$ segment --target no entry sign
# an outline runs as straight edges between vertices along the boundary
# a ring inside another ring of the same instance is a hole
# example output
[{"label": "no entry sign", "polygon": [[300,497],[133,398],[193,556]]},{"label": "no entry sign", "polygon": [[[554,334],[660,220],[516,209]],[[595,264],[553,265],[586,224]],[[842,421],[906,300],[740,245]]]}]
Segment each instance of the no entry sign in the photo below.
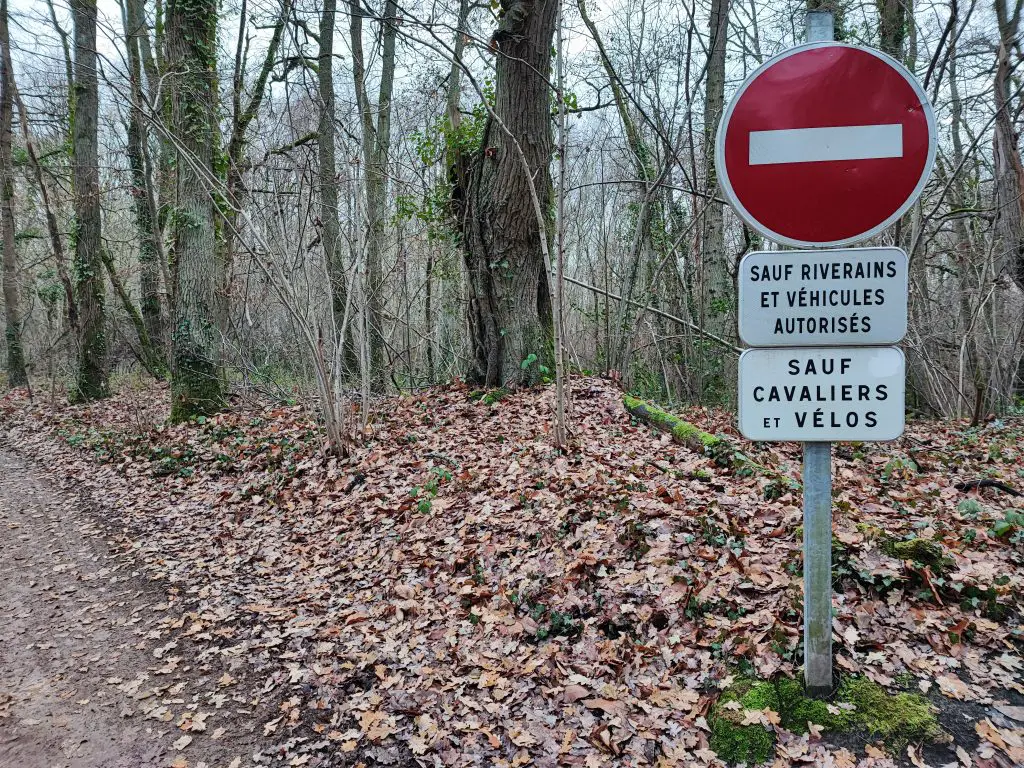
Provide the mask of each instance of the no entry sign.
[{"label": "no entry sign", "polygon": [[773,240],[787,245],[813,247],[844,245],[870,238],[897,220],[916,200],[929,177],[936,153],[935,120],[928,98],[912,74],[890,57],[876,50],[825,41],[792,48],[762,64],[743,84],[727,108],[719,127],[715,160],[718,177],[726,198],[748,225]]}]

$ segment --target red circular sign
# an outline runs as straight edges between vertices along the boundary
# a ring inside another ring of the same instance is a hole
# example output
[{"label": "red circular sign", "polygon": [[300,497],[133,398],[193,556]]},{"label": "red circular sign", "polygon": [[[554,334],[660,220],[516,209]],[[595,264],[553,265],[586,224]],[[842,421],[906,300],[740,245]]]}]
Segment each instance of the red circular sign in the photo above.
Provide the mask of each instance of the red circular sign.
[{"label": "red circular sign", "polygon": [[725,197],[750,226],[772,240],[794,246],[815,247],[844,245],[872,237],[897,220],[918,198],[930,174],[936,151],[934,115],[926,94],[911,73],[893,59],[879,51],[826,41],[795,47],[769,60],[746,79],[726,110],[719,127],[715,163]]}]

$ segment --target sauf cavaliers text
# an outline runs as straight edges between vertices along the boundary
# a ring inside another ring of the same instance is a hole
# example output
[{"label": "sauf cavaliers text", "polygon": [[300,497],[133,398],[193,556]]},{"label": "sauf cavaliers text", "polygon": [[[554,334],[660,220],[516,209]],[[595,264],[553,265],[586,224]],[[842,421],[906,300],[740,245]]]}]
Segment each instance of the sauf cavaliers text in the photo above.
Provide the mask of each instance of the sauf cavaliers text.
[{"label": "sauf cavaliers text", "polygon": [[[810,404],[803,409],[793,411],[793,417],[798,427],[828,428],[855,427],[875,427],[878,423],[878,415],[876,411],[854,406],[843,408],[840,403],[866,403],[886,401],[889,395],[887,384],[846,384],[840,383],[802,384],[758,385],[753,388],[752,395],[755,402],[804,403]],[[852,358],[841,357],[803,360],[788,359],[786,373],[790,376],[842,376],[850,374]],[[824,403],[828,406],[811,409],[815,403]]]}]

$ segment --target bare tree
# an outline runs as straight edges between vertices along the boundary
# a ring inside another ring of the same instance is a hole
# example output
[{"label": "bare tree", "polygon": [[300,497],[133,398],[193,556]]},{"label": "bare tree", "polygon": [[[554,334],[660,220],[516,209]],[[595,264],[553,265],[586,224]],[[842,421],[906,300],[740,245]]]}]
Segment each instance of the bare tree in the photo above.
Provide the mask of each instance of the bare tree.
[{"label": "bare tree", "polygon": [[8,0],[0,0],[0,238],[3,250],[3,270],[2,274],[5,320],[5,335],[7,350],[7,383],[10,388],[27,386],[28,380],[22,340],[17,260],[15,242],[14,195],[14,172],[12,151],[13,135],[13,80],[8,21]]},{"label": "bare tree", "polygon": [[223,402],[220,375],[220,349],[216,325],[215,287],[217,283],[215,212],[208,181],[213,173],[216,91],[217,3],[213,0],[171,0],[167,7],[167,56],[172,92],[171,128],[179,142],[176,169],[176,205],[173,215],[173,286],[171,364],[172,420],[179,421],[218,410]]},{"label": "bare tree", "polygon": [[386,228],[386,202],[389,158],[391,143],[391,121],[398,15],[397,0],[386,0],[381,21],[381,68],[376,105],[369,101],[366,85],[366,68],[362,37],[362,18],[369,14],[362,8],[361,0],[350,0],[350,35],[353,63],[353,80],[362,129],[362,157],[364,172],[366,229],[365,250],[367,290],[366,320],[369,345],[369,364],[372,388],[380,390],[385,380],[383,318],[384,280],[383,264]]},{"label": "bare tree", "polygon": [[143,352],[148,356],[151,366],[159,372],[165,368],[165,317],[161,294],[161,282],[162,266],[165,259],[161,235],[157,223],[156,196],[148,145],[149,134],[144,116],[143,105],[146,99],[143,78],[144,51],[148,51],[149,47],[143,0],[124,0],[123,17],[131,93],[127,139],[128,159],[131,173],[133,206],[138,230],[139,250],[139,269],[141,296],[140,307],[147,338],[143,345]]},{"label": "bare tree", "polygon": [[[701,281],[701,324],[713,334],[728,339],[736,338],[736,309],[735,288],[732,275],[734,264],[725,247],[724,205],[715,199],[707,203],[703,224],[703,234],[699,256]],[[727,35],[729,22],[730,0],[712,0],[709,21],[709,57],[705,85],[703,145],[704,149],[705,189],[709,195],[716,195],[718,182],[714,158],[718,125],[723,113]],[[716,354],[704,357],[702,367],[711,372],[709,379],[713,394],[722,395],[732,387],[734,366],[713,363],[723,359]]]},{"label": "bare tree", "polygon": [[337,328],[343,328],[348,296],[343,254],[339,246],[340,228],[338,206],[338,187],[335,136],[335,90],[333,66],[333,50],[337,11],[337,0],[324,0],[319,27],[319,49],[317,67],[319,105],[317,142],[321,237],[325,262],[330,282],[332,310]]},{"label": "bare tree", "polygon": [[[488,386],[528,384],[540,378],[542,364],[553,365],[551,296],[543,256],[547,251],[553,193],[549,167],[552,151],[551,90],[545,75],[551,70],[551,51],[558,9],[558,0],[504,0],[501,21],[490,42],[496,54],[494,106],[484,128],[481,146],[469,162],[467,189],[454,190],[464,242],[470,296],[469,325],[472,350],[469,377]],[[532,195],[536,193],[544,221],[537,222]]]},{"label": "bare tree", "polygon": [[104,397],[109,393],[106,366],[107,344],[104,310],[104,266],[101,251],[101,209],[98,156],[98,110],[99,102],[96,39],[97,0],[72,0],[71,7],[74,24],[74,72],[72,134],[75,204],[74,247],[75,277],[80,316],[78,376],[73,396],[76,400],[86,401]]},{"label": "bare tree", "polygon": [[1000,249],[1014,279],[1024,291],[1024,193],[1024,170],[1018,145],[1018,136],[1014,125],[1015,105],[1011,102],[1010,53],[1018,43],[1017,37],[1024,0],[1014,0],[1012,11],[1009,5],[1012,0],[994,0],[999,33],[994,84],[995,106],[994,141],[993,146],[995,191],[996,228]]}]

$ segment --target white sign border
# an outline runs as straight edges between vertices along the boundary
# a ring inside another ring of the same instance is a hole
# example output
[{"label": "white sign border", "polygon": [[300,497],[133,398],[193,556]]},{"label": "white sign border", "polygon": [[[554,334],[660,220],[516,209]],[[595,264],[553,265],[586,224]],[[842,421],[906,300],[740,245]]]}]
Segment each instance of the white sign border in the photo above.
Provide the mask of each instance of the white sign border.
[{"label": "white sign border", "polygon": [[[888,228],[907,212],[920,196],[932,173],[937,151],[937,132],[934,111],[929,98],[917,79],[900,63],[883,52],[869,47],[827,41],[807,43],[787,49],[765,62],[746,78],[730,101],[718,126],[715,149],[715,168],[720,187],[729,203],[744,222],[753,229],[774,242],[800,248],[814,248],[850,245],[869,239]],[[787,237],[775,232],[759,222],[740,202],[729,180],[725,162],[725,135],[734,110],[739,100],[748,87],[765,71],[786,58],[808,50],[829,47],[850,48],[870,54],[890,65],[895,70],[909,83],[919,99],[925,114],[929,137],[928,150],[925,164],[917,184],[905,202],[882,223],[869,230],[841,240],[823,241],[807,241]]]},{"label": "white sign border", "polygon": [[[840,347],[889,346],[897,344],[905,338],[909,328],[909,257],[903,249],[896,246],[867,246],[869,247],[850,248],[773,251],[760,250],[747,252],[740,261],[737,277],[737,331],[742,342],[752,348],[772,349],[786,347],[802,348],[815,347]],[[763,254],[777,255],[783,257],[810,255],[828,258],[830,254],[844,254],[852,251],[863,252],[897,252],[903,256],[902,273],[904,277],[901,296],[903,301],[902,313],[903,323],[901,335],[889,341],[873,341],[869,342],[836,340],[823,341],[815,340],[804,343],[787,338],[776,343],[751,344],[743,335],[744,301],[744,267],[751,257]]]}]

